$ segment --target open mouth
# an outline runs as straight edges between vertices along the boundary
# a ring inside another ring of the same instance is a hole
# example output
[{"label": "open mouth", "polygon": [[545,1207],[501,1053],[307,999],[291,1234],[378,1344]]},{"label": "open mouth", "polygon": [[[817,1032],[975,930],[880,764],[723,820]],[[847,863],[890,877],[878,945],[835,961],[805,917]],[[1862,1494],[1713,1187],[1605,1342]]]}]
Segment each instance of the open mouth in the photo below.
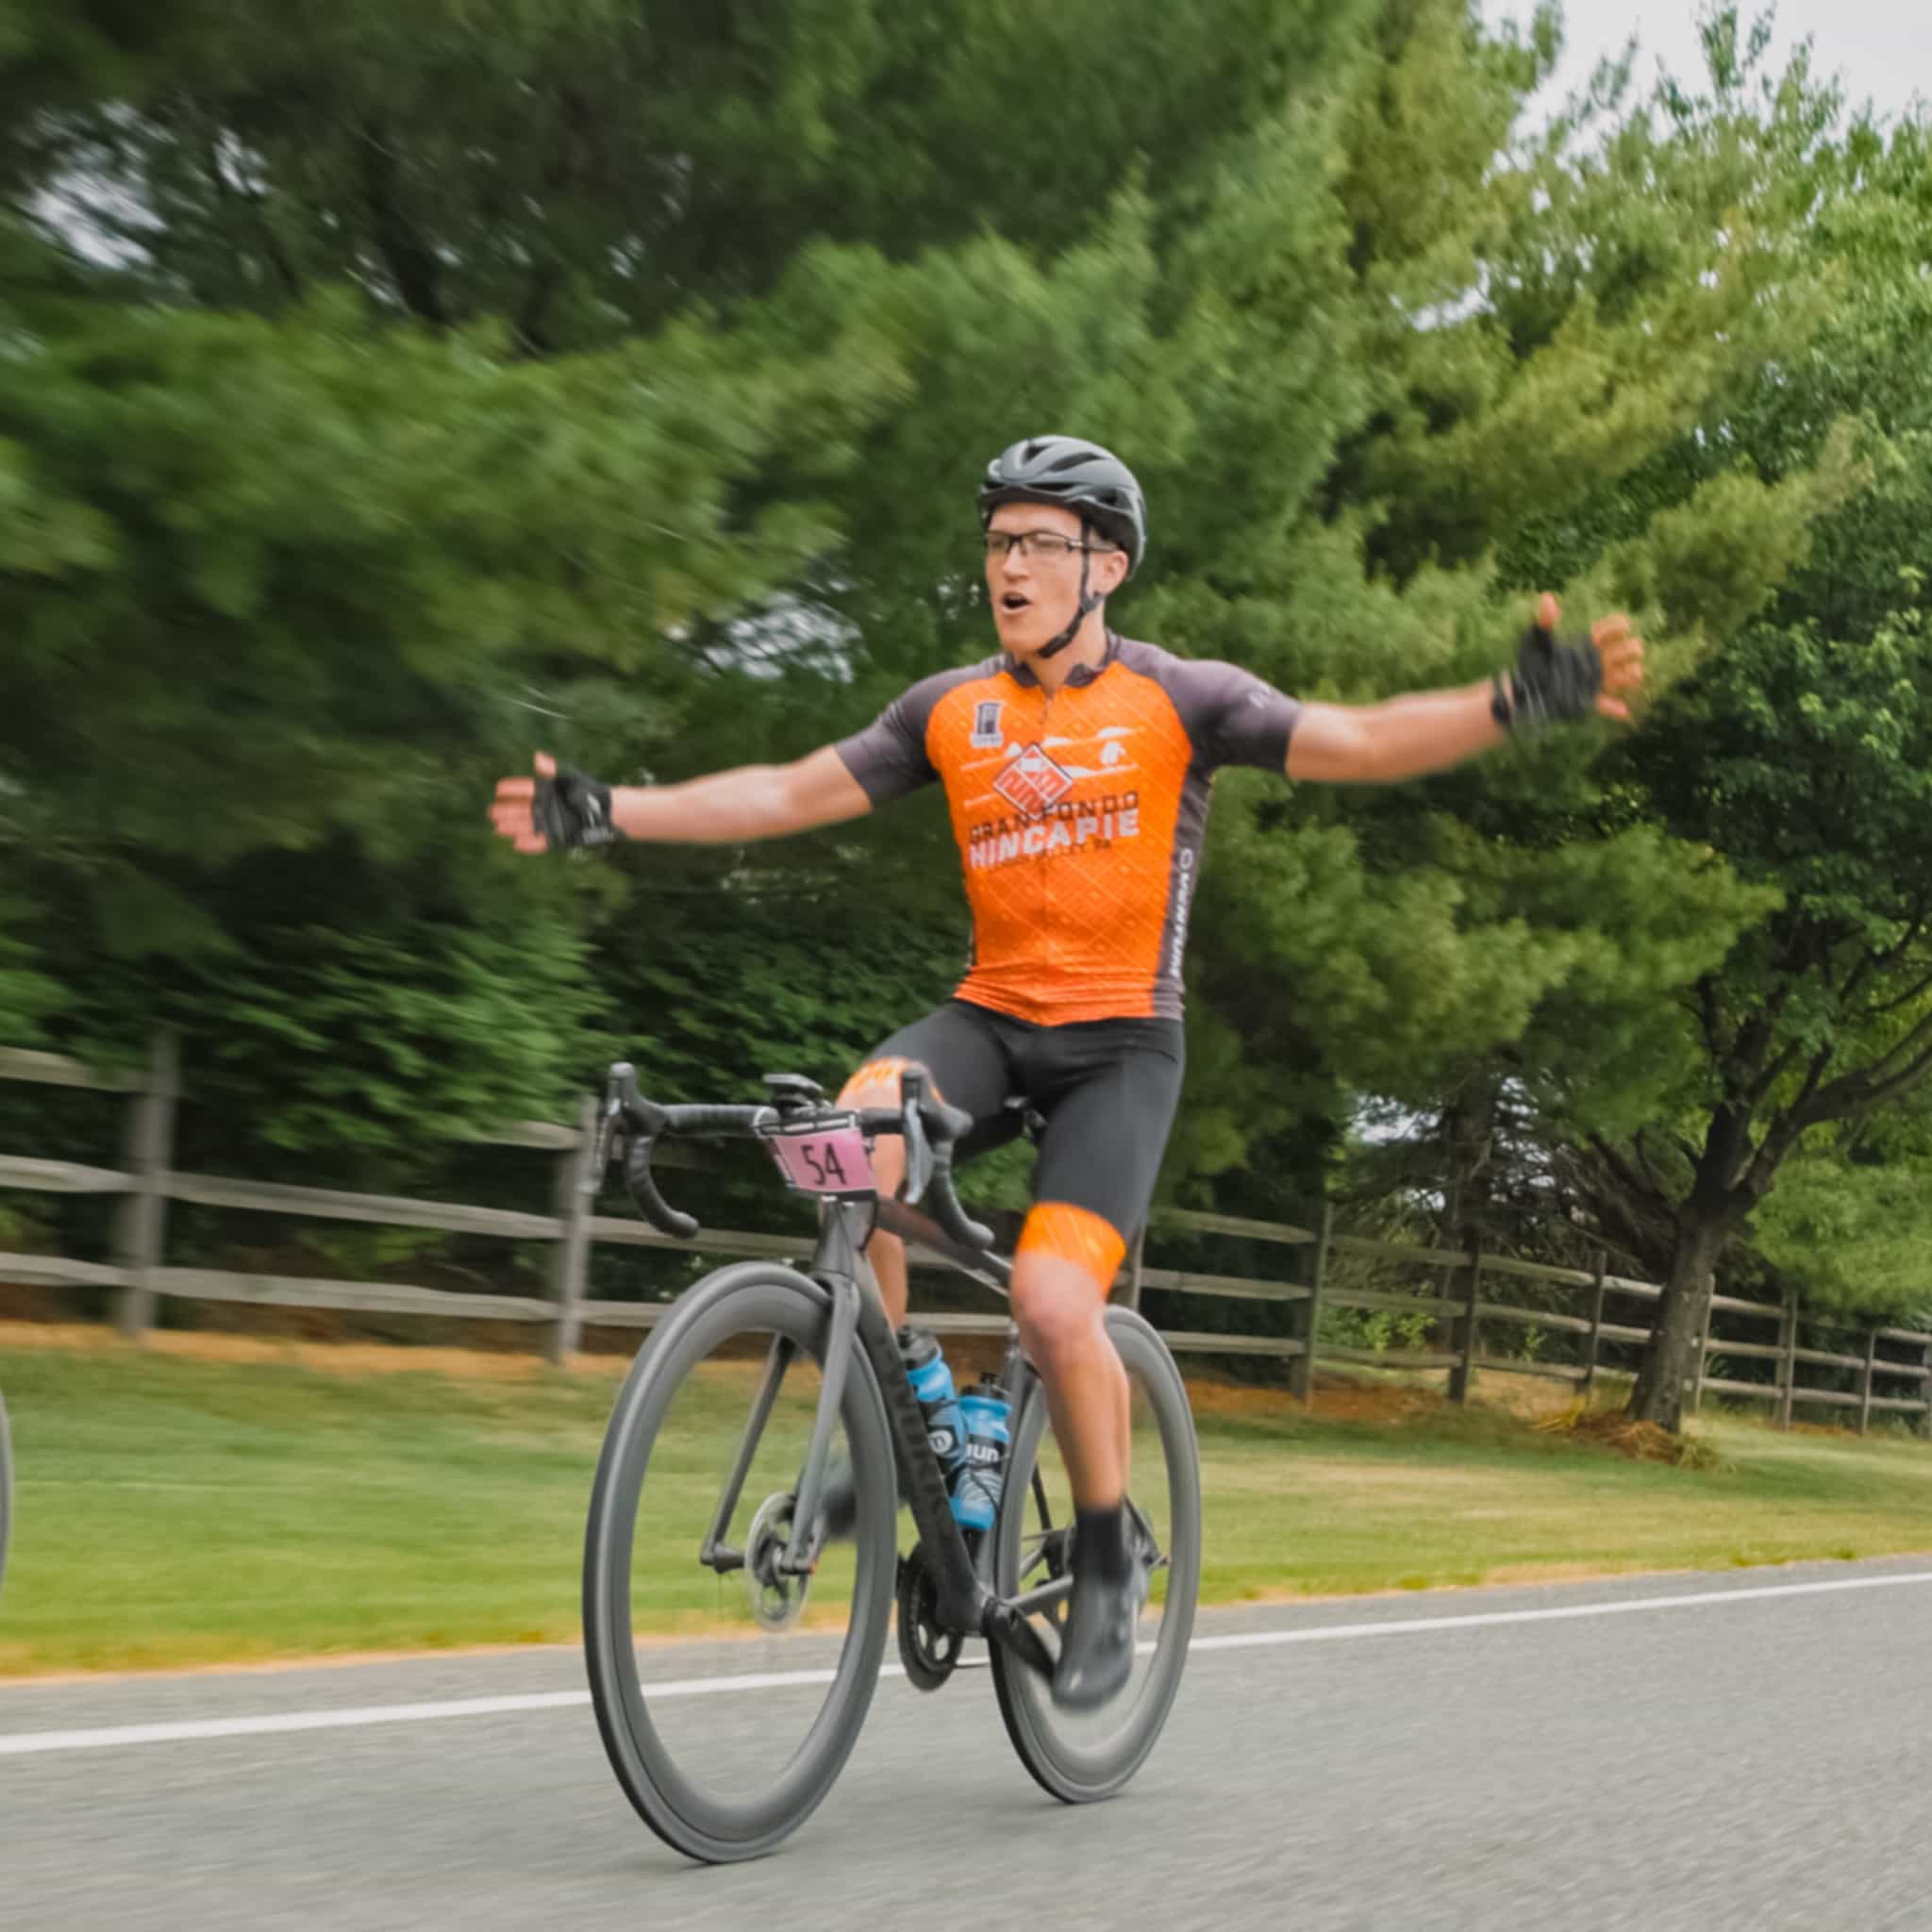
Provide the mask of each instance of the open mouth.
[{"label": "open mouth", "polygon": [[1032,600],[1022,592],[1009,591],[1002,594],[999,603],[1002,609],[1010,614],[1019,612],[1030,608]]}]

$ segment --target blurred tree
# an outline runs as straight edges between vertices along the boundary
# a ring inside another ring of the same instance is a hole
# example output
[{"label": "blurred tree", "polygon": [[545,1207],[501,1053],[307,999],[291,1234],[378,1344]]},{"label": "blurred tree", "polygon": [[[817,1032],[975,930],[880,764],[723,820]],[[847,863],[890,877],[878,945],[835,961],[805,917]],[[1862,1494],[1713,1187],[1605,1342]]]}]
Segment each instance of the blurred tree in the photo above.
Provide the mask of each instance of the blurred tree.
[{"label": "blurred tree", "polygon": [[[70,259],[11,282],[0,406],[0,753],[13,868],[74,984],[76,1027],[134,1026],[170,1002],[259,1040],[345,1028],[344,1080],[312,1058],[284,1131],[376,1144],[390,1108],[375,1036],[470,1058],[451,1116],[583,1066],[614,1037],[680,1084],[749,1073],[808,1035],[813,1072],[944,992],[961,929],[953,861],[934,800],[771,850],[652,852],[614,865],[531,866],[482,848],[486,786],[541,740],[618,779],[792,757],[856,725],[917,675],[990,648],[969,494],[985,454],[1038,426],[1077,427],[1123,449],[1151,490],[1154,549],[1117,621],[1189,653],[1235,658],[1305,695],[1365,699],[1484,674],[1510,649],[1535,587],[1562,590],[1574,619],[1628,601],[1669,685],[1757,619],[1861,476],[1823,391],[1783,460],[1757,461],[1735,429],[1812,353],[1843,248],[1816,235],[1820,198],[1848,166],[1828,97],[1804,80],[1631,115],[1614,74],[1539,142],[1515,138],[1522,102],[1556,58],[1555,21],[1491,32],[1452,0],[905,8],[857,0],[727,8],[423,0],[287,21],[185,0],[139,25],[99,7],[17,56],[0,147],[16,208]],[[1195,927],[1191,1074],[1169,1185],[1254,1211],[1307,1196],[1364,1091],[1421,1108],[1457,1093],[1466,1148],[1505,1079],[1607,1135],[1655,1116],[1681,1054],[1673,996],[1721,963],[1778,893],[1592,726],[1463,773],[1384,794],[1291,790],[1257,774],[1225,783]],[[500,1032],[484,981],[497,979],[558,1024]],[[1712,57],[1755,73],[1733,19],[1718,19]],[[367,1004],[340,1006],[358,957]]]}]

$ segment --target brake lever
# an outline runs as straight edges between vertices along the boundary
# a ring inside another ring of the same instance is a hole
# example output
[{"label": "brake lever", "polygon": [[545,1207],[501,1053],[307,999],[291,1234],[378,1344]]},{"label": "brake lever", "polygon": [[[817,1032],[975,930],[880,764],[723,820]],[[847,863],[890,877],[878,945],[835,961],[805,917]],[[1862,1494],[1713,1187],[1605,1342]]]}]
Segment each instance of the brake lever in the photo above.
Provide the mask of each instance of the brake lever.
[{"label": "brake lever", "polygon": [[933,1151],[928,1143],[922,1110],[925,1091],[925,1076],[923,1069],[908,1066],[901,1074],[901,1091],[903,1136],[905,1154],[905,1179],[902,1197],[908,1206],[917,1206],[923,1198],[931,1180],[935,1164]]},{"label": "brake lever", "polygon": [[593,1196],[600,1191],[609,1165],[620,1122],[625,1117],[625,1098],[636,1099],[635,1070],[631,1063],[618,1062],[609,1068],[605,1100],[595,1132],[592,1156],[580,1182],[581,1191]]},{"label": "brake lever", "polygon": [[902,1073],[902,1107],[907,1180],[902,1199],[909,1206],[917,1206],[931,1192],[930,1209],[952,1238],[973,1247],[990,1248],[994,1241],[992,1230],[968,1216],[954,1189],[951,1176],[955,1143],[972,1126],[971,1117],[933,1095],[929,1101],[938,1128],[929,1136],[924,1113],[928,1102],[924,1071],[909,1067]]}]

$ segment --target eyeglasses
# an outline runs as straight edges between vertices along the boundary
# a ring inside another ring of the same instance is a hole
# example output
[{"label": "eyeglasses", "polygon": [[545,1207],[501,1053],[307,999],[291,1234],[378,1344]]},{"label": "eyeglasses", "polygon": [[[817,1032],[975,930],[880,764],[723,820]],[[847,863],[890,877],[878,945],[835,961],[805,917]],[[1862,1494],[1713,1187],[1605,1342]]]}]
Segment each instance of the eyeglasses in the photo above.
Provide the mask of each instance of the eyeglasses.
[{"label": "eyeglasses", "polygon": [[1015,548],[1027,560],[1051,562],[1063,561],[1079,553],[1104,554],[1118,547],[1110,544],[1098,544],[1042,530],[1014,532],[988,529],[984,539],[986,554],[992,560],[1002,560]]}]

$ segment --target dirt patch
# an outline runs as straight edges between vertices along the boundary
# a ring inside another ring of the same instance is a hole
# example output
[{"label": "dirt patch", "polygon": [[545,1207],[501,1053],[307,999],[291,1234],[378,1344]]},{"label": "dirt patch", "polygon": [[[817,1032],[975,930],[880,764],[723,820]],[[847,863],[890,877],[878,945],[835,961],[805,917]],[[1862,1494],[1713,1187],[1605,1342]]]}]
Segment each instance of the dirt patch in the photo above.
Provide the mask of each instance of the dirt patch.
[{"label": "dirt patch", "polygon": [[1574,1408],[1578,1404],[1574,1386],[1549,1377],[1486,1368],[1477,1374],[1477,1396],[1484,1407],[1501,1409],[1526,1421],[1539,1421]]},{"label": "dirt patch", "polygon": [[1391,1381],[1359,1380],[1345,1376],[1323,1376],[1318,1373],[1310,1401],[1305,1406],[1283,1390],[1209,1378],[1187,1378],[1191,1400],[1196,1418],[1248,1420],[1309,1416],[1321,1420],[1390,1426],[1441,1413],[1450,1406],[1441,1392],[1423,1387]]},{"label": "dirt patch", "polygon": [[[141,1341],[129,1341],[106,1325],[27,1323],[0,1324],[0,1349],[18,1352],[51,1351],[95,1354],[138,1353],[205,1363],[293,1366],[348,1377],[400,1374],[422,1374],[496,1381],[530,1380],[551,1372],[548,1364],[533,1354],[506,1355],[485,1350],[360,1342],[324,1342],[212,1331],[154,1330]],[[576,1365],[597,1374],[617,1374],[628,1365],[624,1359],[595,1356],[579,1357]]]},{"label": "dirt patch", "polygon": [[1541,1419],[1535,1425],[1541,1433],[1568,1435],[1575,1440],[1602,1446],[1628,1459],[1695,1469],[1722,1468],[1722,1458],[1709,1446],[1692,1438],[1674,1435],[1654,1423],[1632,1419],[1620,1410],[1588,1410],[1574,1404],[1560,1413]]},{"label": "dirt patch", "polygon": [[1321,1419],[1389,1425],[1442,1411],[1448,1405],[1444,1397],[1433,1391],[1397,1384],[1360,1383],[1346,1381],[1324,1383],[1318,1379],[1309,1407],[1312,1414]]}]

